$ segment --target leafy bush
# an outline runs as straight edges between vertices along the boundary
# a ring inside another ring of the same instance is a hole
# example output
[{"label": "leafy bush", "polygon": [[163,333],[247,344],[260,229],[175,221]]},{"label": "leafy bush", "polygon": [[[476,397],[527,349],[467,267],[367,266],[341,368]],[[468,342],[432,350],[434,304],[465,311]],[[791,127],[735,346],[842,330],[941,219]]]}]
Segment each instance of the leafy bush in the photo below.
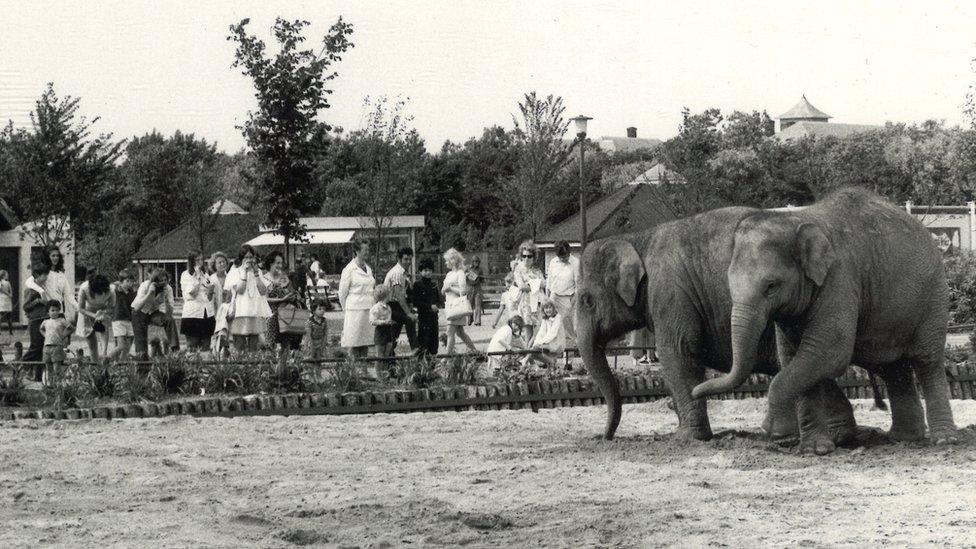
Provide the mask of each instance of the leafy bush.
[{"label": "leafy bush", "polygon": [[115,380],[116,394],[120,397],[131,403],[135,403],[147,400],[154,400],[160,396],[159,386],[155,381],[150,373],[143,371],[139,368],[124,367],[117,372],[117,376]]},{"label": "leafy bush", "polygon": [[361,364],[353,360],[348,360],[335,363],[333,367],[328,371],[331,384],[337,391],[344,392],[359,391],[363,386],[363,380],[360,372]]},{"label": "leafy bush", "polygon": [[189,361],[187,357],[178,355],[165,358],[154,363],[151,370],[151,375],[157,386],[158,391],[163,394],[179,394],[191,392],[194,379],[194,373],[203,370],[199,360]]},{"label": "leafy bush", "polygon": [[485,358],[477,355],[455,357],[441,360],[438,366],[438,371],[445,382],[456,385],[465,385],[472,384],[478,381],[480,376],[481,371],[484,367]]},{"label": "leafy bush", "polygon": [[956,254],[945,258],[944,263],[949,291],[949,302],[950,324],[967,324],[976,322],[976,254],[966,251],[961,251]]},{"label": "leafy bush", "polygon": [[83,388],[86,397],[91,399],[106,398],[117,395],[116,380],[108,365],[94,364],[89,363],[77,369],[78,381]]},{"label": "leafy bush", "polygon": [[56,409],[75,408],[80,406],[81,402],[85,399],[89,392],[84,382],[80,366],[68,364],[62,374],[53,385],[49,385],[44,388],[45,397],[47,404]]},{"label": "leafy bush", "polygon": [[[19,365],[15,365],[0,371],[0,405],[7,406],[19,405],[26,401],[24,377],[25,373],[23,367]],[[9,371],[9,375],[5,375],[5,371]],[[28,372],[31,367],[27,367]]]},{"label": "leafy bush", "polygon": [[428,388],[439,379],[438,369],[436,359],[429,357],[405,357],[391,363],[388,367],[390,372],[390,378],[405,387],[420,388]]}]

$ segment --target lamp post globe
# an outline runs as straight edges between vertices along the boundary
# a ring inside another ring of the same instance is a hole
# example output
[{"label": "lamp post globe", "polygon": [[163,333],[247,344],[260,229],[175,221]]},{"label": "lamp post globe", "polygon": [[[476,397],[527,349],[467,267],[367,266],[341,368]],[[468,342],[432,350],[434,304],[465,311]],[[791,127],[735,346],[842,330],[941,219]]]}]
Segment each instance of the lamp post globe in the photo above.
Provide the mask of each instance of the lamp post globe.
[{"label": "lamp post globe", "polygon": [[585,145],[587,122],[593,118],[584,115],[580,115],[570,119],[574,124],[575,129],[579,146],[579,204],[580,226],[581,231],[580,236],[580,253],[581,257],[586,244],[587,236],[587,230],[584,194],[585,184],[584,177]]}]

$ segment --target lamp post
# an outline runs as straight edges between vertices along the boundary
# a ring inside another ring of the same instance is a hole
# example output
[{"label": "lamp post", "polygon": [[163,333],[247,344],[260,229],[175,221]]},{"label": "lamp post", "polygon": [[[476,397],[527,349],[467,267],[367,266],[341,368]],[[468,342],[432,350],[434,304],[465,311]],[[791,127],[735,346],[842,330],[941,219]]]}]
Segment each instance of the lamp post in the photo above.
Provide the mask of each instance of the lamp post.
[{"label": "lamp post", "polygon": [[586,246],[587,234],[587,229],[585,213],[584,191],[585,187],[584,182],[584,163],[585,143],[587,122],[593,118],[582,115],[569,119],[574,123],[579,147],[579,206],[581,230],[580,239],[580,256]]}]

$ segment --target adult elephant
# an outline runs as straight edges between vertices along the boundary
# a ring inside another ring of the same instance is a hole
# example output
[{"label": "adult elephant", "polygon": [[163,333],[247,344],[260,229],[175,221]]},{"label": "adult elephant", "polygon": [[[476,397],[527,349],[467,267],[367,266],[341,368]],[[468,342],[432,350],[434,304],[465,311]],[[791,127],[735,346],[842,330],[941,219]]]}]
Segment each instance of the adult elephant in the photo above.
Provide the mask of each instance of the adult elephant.
[{"label": "adult elephant", "polygon": [[[621,416],[621,401],[618,383],[607,364],[606,349],[609,342],[634,329],[646,327],[654,331],[657,351],[666,383],[672,395],[679,420],[678,436],[706,440],[712,436],[705,400],[692,398],[692,389],[704,380],[706,367],[728,373],[733,365],[731,319],[732,303],[727,284],[727,272],[731,259],[734,229],[741,220],[757,214],[761,210],[734,207],[720,209],[660,225],[652,229],[595,241],[586,248],[582,258],[582,279],[576,301],[575,318],[578,346],[589,373],[598,385],[609,407],[604,437],[613,438]],[[832,379],[809,390],[804,397],[802,420],[820,425],[839,443],[854,436],[854,422],[851,406]],[[771,325],[759,328],[755,340],[754,371],[771,375],[779,372],[774,331]]]},{"label": "adult elephant", "polygon": [[[887,385],[892,408],[891,438],[911,441],[925,437],[925,420],[912,376],[913,371],[922,387],[932,439],[938,443],[952,442],[956,438],[943,362],[948,312],[948,292],[941,256],[927,230],[915,218],[876,195],[861,189],[843,189],[804,209],[793,211],[762,211],[743,218],[736,229],[728,280],[733,303],[732,314],[733,366],[728,375],[704,382],[693,390],[694,397],[730,390],[743,382],[753,369],[763,364],[769,321],[777,322],[786,356],[783,369],[772,381],[768,394],[772,438],[788,436],[793,424],[795,400],[816,383],[839,376],[851,361],[879,374]],[[821,454],[833,451],[834,444],[822,425],[801,425],[801,446]]]}]

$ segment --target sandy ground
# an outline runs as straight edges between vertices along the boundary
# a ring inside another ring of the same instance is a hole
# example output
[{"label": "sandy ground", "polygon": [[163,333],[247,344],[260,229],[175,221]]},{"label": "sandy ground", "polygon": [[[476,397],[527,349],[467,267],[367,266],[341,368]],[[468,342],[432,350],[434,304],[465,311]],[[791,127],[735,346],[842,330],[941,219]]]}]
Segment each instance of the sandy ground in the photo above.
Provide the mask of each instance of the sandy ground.
[{"label": "sandy ground", "polygon": [[[768,449],[756,431],[764,401],[714,401],[710,409],[717,438],[707,443],[678,441],[670,436],[676,420],[663,402],[627,406],[617,441],[596,440],[604,418],[603,408],[360,416],[209,419],[174,417],[162,419],[66,422],[20,421],[0,425],[0,546],[134,546],[285,547],[295,544],[358,547],[499,546],[581,546],[954,545],[976,545],[976,436],[967,428],[959,445],[947,447],[887,443],[874,431],[863,429],[860,446],[825,457],[805,457]],[[866,400],[854,404],[860,424],[887,427],[887,413],[870,410]],[[959,426],[976,423],[976,401],[953,401]]]}]

